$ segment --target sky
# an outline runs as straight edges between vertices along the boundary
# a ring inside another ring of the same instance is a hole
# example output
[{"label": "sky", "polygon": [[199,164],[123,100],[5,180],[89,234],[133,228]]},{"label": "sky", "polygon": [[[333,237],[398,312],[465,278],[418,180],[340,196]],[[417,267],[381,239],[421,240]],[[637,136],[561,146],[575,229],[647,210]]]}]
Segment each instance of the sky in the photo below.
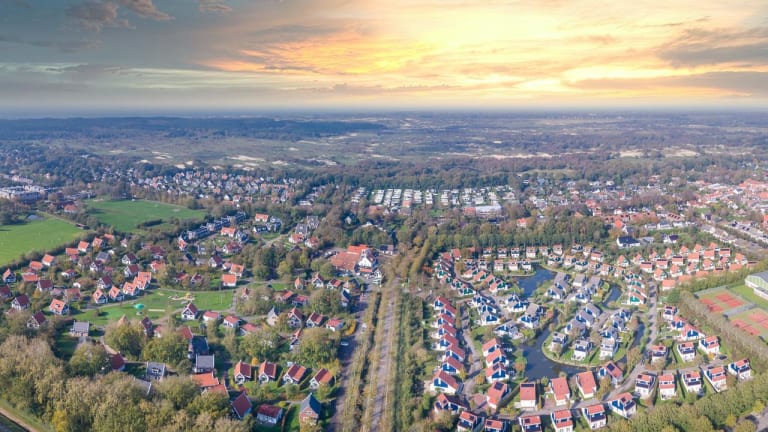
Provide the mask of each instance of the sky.
[{"label": "sky", "polygon": [[768,0],[636,0],[632,1],[564,0],[0,0],[0,112],[8,114],[31,112],[47,113],[171,111],[175,110],[344,109],[614,107],[738,107],[762,109],[768,100]]}]

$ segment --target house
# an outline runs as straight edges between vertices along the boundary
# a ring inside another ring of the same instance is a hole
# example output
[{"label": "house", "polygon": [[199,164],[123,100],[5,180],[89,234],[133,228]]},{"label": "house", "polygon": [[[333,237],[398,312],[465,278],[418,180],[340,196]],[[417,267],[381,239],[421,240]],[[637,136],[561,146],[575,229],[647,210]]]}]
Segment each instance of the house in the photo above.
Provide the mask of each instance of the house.
[{"label": "house", "polygon": [[505,404],[511,395],[511,388],[505,383],[500,381],[496,381],[491,384],[486,393],[486,401],[491,410],[497,410]]},{"label": "house", "polygon": [[482,345],[482,352],[483,356],[487,358],[492,352],[499,351],[503,348],[501,342],[498,338],[494,337],[489,340]]},{"label": "house", "polygon": [[10,269],[6,269],[6,270],[3,274],[3,282],[7,284],[11,284],[16,282],[16,276],[14,272]]},{"label": "house", "polygon": [[697,328],[689,323],[686,323],[680,331],[680,336],[679,334],[678,340],[685,341],[694,341],[705,337],[707,336]]},{"label": "house", "polygon": [[203,373],[213,371],[215,368],[215,355],[199,355],[199,354],[195,356],[195,363],[193,369],[194,373]]},{"label": "house", "polygon": [[221,384],[218,378],[214,376],[214,374],[211,370],[210,372],[204,373],[195,374],[191,376],[193,380],[201,389],[206,390],[217,386]]},{"label": "house", "polygon": [[588,406],[582,408],[582,414],[584,418],[587,422],[591,430],[598,429],[607,426],[607,419],[606,415],[605,408],[601,402],[597,404]]},{"label": "house", "polygon": [[446,411],[452,414],[457,414],[462,411],[469,410],[469,404],[464,401],[460,398],[456,396],[448,395],[444,393],[440,393],[437,398],[434,404],[433,409],[435,413]]},{"label": "house", "polygon": [[497,381],[507,381],[509,378],[506,368],[500,363],[496,363],[486,368],[486,381],[489,383],[493,383]]},{"label": "house", "polygon": [[304,320],[304,316],[301,311],[294,307],[287,313],[287,323],[289,327],[294,328],[301,328],[303,324]]},{"label": "house", "polygon": [[509,425],[506,420],[500,419],[493,419],[489,418],[485,420],[484,428],[484,432],[508,432],[509,428]]},{"label": "house", "polygon": [[538,402],[537,395],[536,384],[531,382],[525,382],[520,384],[519,388],[520,400],[519,407],[522,409],[536,409]]},{"label": "house", "polygon": [[12,292],[9,286],[7,285],[1,285],[0,288],[0,301],[4,301],[12,297]]},{"label": "house", "polygon": [[635,392],[641,399],[649,398],[655,387],[656,378],[654,375],[646,373],[641,373],[636,376],[635,383]]},{"label": "house", "polygon": [[466,353],[464,350],[457,346],[451,346],[445,350],[444,358],[451,357],[455,358],[461,362],[463,362],[466,357]]},{"label": "house", "polygon": [[56,258],[53,256],[49,254],[45,254],[41,261],[42,265],[46,267],[50,267],[56,264]]},{"label": "house", "polygon": [[634,238],[630,236],[619,236],[616,241],[619,248],[622,249],[628,248],[635,247],[640,245],[640,242]]},{"label": "house", "polygon": [[508,359],[502,350],[497,350],[492,352],[485,358],[485,362],[488,367],[495,364],[501,364],[505,366],[509,365]]},{"label": "house", "polygon": [[245,383],[246,381],[250,381],[253,377],[253,372],[251,364],[238,361],[234,367],[233,378],[236,384],[241,385]]},{"label": "house", "polygon": [[181,314],[181,319],[185,321],[192,320],[196,320],[198,316],[199,311],[195,305],[191,301],[182,309]]},{"label": "house", "polygon": [[309,387],[314,390],[318,388],[322,385],[328,386],[332,386],[335,382],[335,377],[325,368],[320,368],[311,379],[310,382]]},{"label": "house", "polygon": [[464,411],[460,413],[457,424],[456,429],[459,432],[479,432],[483,425],[483,418],[468,411]]},{"label": "house", "polygon": [[696,371],[690,371],[683,374],[683,384],[684,388],[687,393],[693,393],[697,394],[701,393],[702,387],[702,381],[700,372]]},{"label": "house", "polygon": [[704,373],[705,377],[716,391],[719,392],[723,391],[727,389],[727,378],[725,368],[722,366],[711,366],[706,369]]},{"label": "house", "polygon": [[30,301],[27,295],[23,294],[20,294],[13,299],[11,304],[11,308],[18,311],[25,310],[30,307]]},{"label": "house", "polygon": [[623,370],[618,367],[614,362],[610,361],[600,367],[598,371],[598,375],[600,379],[608,377],[614,386],[618,385],[623,379]]},{"label": "house", "polygon": [[277,380],[277,364],[265,361],[264,361],[259,365],[258,377],[259,383],[265,383]]},{"label": "house", "polygon": [[238,282],[238,278],[236,275],[232,274],[223,274],[221,278],[222,282],[222,286],[230,288],[232,288],[236,287]]},{"label": "house", "polygon": [[108,298],[112,301],[118,302],[123,301],[124,297],[122,290],[116,286],[112,286],[109,290],[108,294]]},{"label": "house", "polygon": [[651,363],[656,363],[663,362],[667,359],[668,349],[665,345],[658,344],[660,345],[655,345],[651,347]]},{"label": "house", "polygon": [[456,394],[460,392],[463,386],[452,376],[446,372],[441,370],[436,373],[432,379],[431,388],[433,392],[442,392],[447,394],[452,395]]},{"label": "house", "polygon": [[123,275],[127,278],[131,278],[137,275],[140,270],[139,266],[136,264],[131,264],[127,266],[126,266],[123,271]]},{"label": "house", "polygon": [[212,311],[207,311],[202,314],[202,316],[203,322],[208,323],[216,323],[221,317],[221,316],[218,312]]},{"label": "house", "polygon": [[283,376],[283,382],[287,384],[299,384],[306,374],[307,372],[307,368],[298,364],[299,363],[293,363],[288,369]]},{"label": "house", "polygon": [[464,367],[463,363],[453,357],[449,356],[444,358],[440,366],[440,369],[452,375],[457,375],[464,372]]},{"label": "house", "polygon": [[567,380],[565,377],[558,377],[550,380],[550,392],[553,394],[556,406],[560,406],[567,405],[570,400],[571,395]]},{"label": "house", "polygon": [[752,375],[750,363],[748,359],[742,359],[735,362],[728,364],[728,372],[736,376],[740,380],[744,380],[751,379]]},{"label": "house", "polygon": [[98,305],[105,304],[109,301],[107,297],[102,290],[97,288],[95,292],[93,293],[92,298],[94,303]]},{"label": "house", "polygon": [[554,351],[557,349],[562,349],[567,342],[568,338],[566,334],[558,332],[554,332],[552,335],[552,339],[549,345],[549,350]]},{"label": "house", "polygon": [[163,379],[166,374],[166,366],[164,363],[148,362],[147,361],[146,366],[145,378],[149,381],[158,381]]},{"label": "house", "polygon": [[592,371],[587,371],[576,374],[576,384],[579,391],[581,395],[582,399],[589,399],[595,397],[597,389],[597,385]]},{"label": "house", "polygon": [[231,402],[231,406],[233,414],[239,419],[243,420],[242,419],[251,412],[252,408],[252,404],[246,393],[247,392],[242,392]]},{"label": "house", "polygon": [[637,407],[635,402],[632,397],[629,393],[622,393],[614,399],[608,401],[609,408],[618,415],[627,419],[633,415],[637,412]]},{"label": "house", "polygon": [[718,355],[720,353],[720,349],[719,340],[717,336],[709,336],[699,341],[699,348],[704,354],[712,356]]},{"label": "house", "polygon": [[30,316],[26,324],[27,328],[34,329],[38,329],[46,323],[46,319],[44,315],[40,310]]},{"label": "house", "polygon": [[659,394],[662,400],[670,399],[676,397],[676,387],[675,376],[672,374],[665,374],[658,377],[659,385]]},{"label": "house", "polygon": [[574,425],[572,416],[570,410],[565,409],[552,412],[551,415],[552,424],[556,432],[573,432],[573,427]]},{"label": "house", "polygon": [[52,281],[48,279],[39,279],[37,282],[37,290],[40,292],[49,292],[54,288],[53,281]]},{"label": "house", "polygon": [[54,314],[59,316],[68,315],[69,311],[69,307],[66,302],[58,299],[53,299],[50,304],[49,307],[50,312]]},{"label": "house", "polygon": [[342,330],[343,329],[345,324],[344,321],[338,318],[332,318],[326,323],[325,327],[330,330],[334,332],[338,332]]},{"label": "house", "polygon": [[682,362],[690,362],[694,360],[696,355],[696,350],[694,342],[683,342],[677,344],[676,349],[680,357]]},{"label": "house", "polygon": [[602,337],[600,347],[600,352],[599,356],[601,360],[608,359],[612,359],[617,350],[619,343],[617,338],[609,337]]},{"label": "house", "polygon": [[591,341],[586,339],[580,339],[575,341],[573,347],[573,351],[571,359],[575,361],[583,361],[587,358],[593,347]]},{"label": "house", "polygon": [[306,398],[302,400],[299,410],[299,417],[300,423],[305,423],[316,424],[320,418],[322,411],[322,407],[320,403],[314,396],[311,392]]},{"label": "house", "polygon": [[235,330],[237,330],[242,320],[238,317],[233,315],[229,315],[223,319],[222,324],[225,328]]},{"label": "house", "polygon": [[539,415],[530,415],[526,416],[522,416],[518,418],[518,422],[523,432],[540,432],[543,430],[542,427],[541,419]]},{"label": "house", "polygon": [[113,286],[113,282],[110,276],[104,276],[100,277],[97,282],[97,287],[102,290],[108,290]]},{"label": "house", "polygon": [[321,328],[323,322],[326,318],[321,313],[313,312],[307,317],[305,326],[308,328]]},{"label": "house", "polygon": [[274,426],[278,424],[281,420],[284,412],[282,407],[267,404],[263,404],[259,406],[256,412],[256,418],[258,422],[269,425]]}]

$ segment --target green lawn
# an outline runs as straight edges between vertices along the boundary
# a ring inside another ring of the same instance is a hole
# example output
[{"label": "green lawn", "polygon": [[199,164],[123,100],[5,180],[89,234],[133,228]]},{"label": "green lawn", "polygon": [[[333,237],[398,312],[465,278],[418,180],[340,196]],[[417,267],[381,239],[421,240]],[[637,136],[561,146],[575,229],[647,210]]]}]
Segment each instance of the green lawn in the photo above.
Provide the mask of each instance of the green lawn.
[{"label": "green lawn", "polygon": [[71,224],[58,219],[47,218],[40,220],[32,221],[16,225],[0,225],[0,265],[8,263],[31,251],[45,252],[75,240],[84,232]]},{"label": "green lawn", "polygon": [[753,303],[764,310],[768,311],[768,301],[758,296],[754,293],[753,289],[748,287],[744,284],[740,284],[735,286],[730,287],[729,290],[743,298],[743,299]]},{"label": "green lawn", "polygon": [[154,226],[153,229],[167,229],[172,226],[166,223],[174,217],[181,220],[194,219],[200,220],[205,216],[205,212],[200,210],[192,210],[185,207],[151,201],[137,200],[92,200],[87,202],[88,212],[94,215],[101,223],[112,226],[118,231],[127,232],[138,231],[137,225],[144,222],[161,219],[164,223]]},{"label": "green lawn", "polygon": [[[87,311],[78,319],[87,320],[98,326],[103,326],[111,322],[115,322],[125,315],[130,319],[140,319],[144,314],[153,320],[166,316],[180,309],[192,298],[195,305],[201,310],[209,310],[226,311],[232,304],[232,290],[196,292],[189,292],[189,298],[186,292],[161,288],[150,290],[138,298],[125,301],[121,303],[107,306],[100,308],[101,314],[97,319],[93,315],[93,311]],[[136,304],[143,304],[142,315],[138,314],[139,310],[135,308]]]},{"label": "green lawn", "polygon": [[76,337],[70,336],[68,331],[66,328],[57,334],[55,341],[55,347],[58,357],[66,361],[68,361],[72,356],[77,346],[78,342],[78,338]]}]

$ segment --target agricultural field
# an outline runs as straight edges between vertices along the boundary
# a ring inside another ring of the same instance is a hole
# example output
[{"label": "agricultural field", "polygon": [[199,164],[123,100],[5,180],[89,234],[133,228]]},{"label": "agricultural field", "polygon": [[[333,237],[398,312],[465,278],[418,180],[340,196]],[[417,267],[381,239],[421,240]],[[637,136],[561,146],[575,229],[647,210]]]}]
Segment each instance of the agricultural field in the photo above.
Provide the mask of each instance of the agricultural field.
[{"label": "agricultural field", "polygon": [[165,222],[154,227],[163,230],[171,227],[165,223],[174,218],[184,220],[190,219],[199,220],[205,216],[205,212],[201,210],[193,210],[180,206],[152,201],[136,200],[92,200],[87,202],[88,212],[93,215],[102,223],[113,227],[117,230],[123,232],[133,232],[140,231],[137,225],[150,221],[161,220]]},{"label": "agricultural field", "polygon": [[52,218],[42,218],[21,224],[0,226],[0,265],[6,264],[31,251],[44,252],[64,245],[77,239],[84,232],[68,222]]},{"label": "agricultural field", "polygon": [[[77,318],[90,321],[94,325],[101,326],[117,321],[124,315],[130,319],[145,315],[154,320],[168,316],[174,312],[180,310],[187,302],[192,301],[202,311],[208,310],[225,311],[229,309],[232,303],[233,290],[190,292],[173,290],[161,288],[150,290],[140,297],[100,308],[100,314],[97,318],[92,311],[88,311],[83,314],[83,318]],[[136,308],[139,304],[144,306]]]}]

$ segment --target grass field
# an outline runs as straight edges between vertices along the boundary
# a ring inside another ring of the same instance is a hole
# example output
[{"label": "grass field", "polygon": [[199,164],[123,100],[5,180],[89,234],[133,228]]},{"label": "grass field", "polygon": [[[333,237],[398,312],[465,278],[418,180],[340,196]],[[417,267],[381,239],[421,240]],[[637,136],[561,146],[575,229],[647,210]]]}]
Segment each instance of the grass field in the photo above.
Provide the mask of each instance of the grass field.
[{"label": "grass field", "polygon": [[[112,226],[118,231],[127,232],[139,231],[137,225],[145,222],[159,219],[167,222],[173,218],[184,220],[189,219],[201,219],[205,216],[205,212],[200,210],[192,210],[185,207],[151,201],[138,200],[134,201],[126,200],[92,200],[87,203],[88,211],[94,215],[101,223]],[[152,228],[161,229],[168,229],[170,225],[160,224]]]},{"label": "grass field", "polygon": [[93,325],[102,326],[117,321],[124,315],[131,320],[140,319],[139,310],[134,307],[138,304],[143,304],[142,312],[152,320],[167,316],[183,307],[191,297],[196,306],[203,311],[207,310],[226,311],[232,305],[232,290],[196,292],[190,292],[187,298],[187,291],[180,291],[161,288],[150,290],[140,297],[100,308],[101,315],[97,317],[93,316],[93,311],[86,311],[81,317],[76,315],[76,318],[90,321]]},{"label": "grass field", "polygon": [[45,252],[70,242],[78,238],[83,231],[71,224],[57,219],[47,218],[16,225],[6,225],[0,226],[0,265],[8,263],[31,251]]}]

